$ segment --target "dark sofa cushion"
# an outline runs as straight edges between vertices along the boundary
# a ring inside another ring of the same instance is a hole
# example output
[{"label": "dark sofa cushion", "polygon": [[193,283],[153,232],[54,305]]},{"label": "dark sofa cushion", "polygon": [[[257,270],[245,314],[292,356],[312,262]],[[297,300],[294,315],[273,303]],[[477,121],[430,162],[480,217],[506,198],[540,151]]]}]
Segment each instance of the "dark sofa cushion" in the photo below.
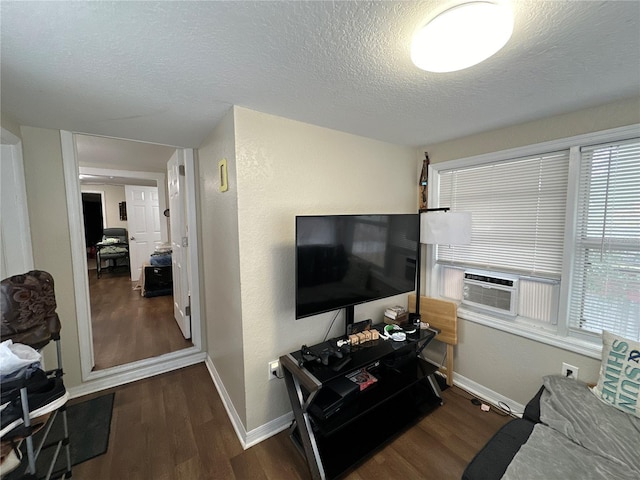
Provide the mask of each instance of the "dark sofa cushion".
[{"label": "dark sofa cushion", "polygon": [[535,423],[525,419],[514,419],[503,426],[476,455],[465,469],[462,478],[464,480],[499,480],[504,474],[509,464],[522,445],[526,442],[533,430]]}]

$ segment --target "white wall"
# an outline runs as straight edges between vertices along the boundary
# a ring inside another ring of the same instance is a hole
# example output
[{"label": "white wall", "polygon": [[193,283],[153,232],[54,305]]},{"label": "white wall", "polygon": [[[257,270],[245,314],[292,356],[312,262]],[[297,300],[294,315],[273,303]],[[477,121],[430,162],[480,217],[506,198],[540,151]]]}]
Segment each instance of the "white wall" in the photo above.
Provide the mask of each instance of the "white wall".
[{"label": "white wall", "polygon": [[[524,405],[541,385],[542,375],[560,374],[562,362],[566,362],[579,368],[579,379],[589,382],[597,381],[600,360],[591,358],[464,320],[460,320],[459,331],[459,342],[455,354],[455,372],[472,381]],[[640,123],[640,96],[630,99],[580,111],[514,126],[424,147],[429,154],[431,162],[434,163],[517,147],[611,128]]]}]

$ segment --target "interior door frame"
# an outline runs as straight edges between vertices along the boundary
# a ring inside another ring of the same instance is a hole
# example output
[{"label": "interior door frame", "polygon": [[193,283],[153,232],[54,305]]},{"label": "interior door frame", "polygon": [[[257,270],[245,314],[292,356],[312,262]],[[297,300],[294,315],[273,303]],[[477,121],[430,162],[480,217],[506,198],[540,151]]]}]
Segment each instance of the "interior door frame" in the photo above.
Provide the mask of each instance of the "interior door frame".
[{"label": "interior door frame", "polygon": [[[23,273],[34,269],[34,264],[27,202],[21,139],[5,128],[1,128],[0,132],[1,144],[6,148],[5,153],[10,151],[10,158],[2,157],[2,162],[8,162],[12,175],[11,182],[14,188],[15,204],[11,206],[15,211],[16,219],[10,227],[15,234],[13,239],[18,238],[18,242],[7,242],[5,237],[0,233],[2,240],[2,265],[3,276]],[[4,262],[4,257],[7,253],[11,255],[16,271],[6,271],[7,266]],[[3,224],[0,229],[4,230],[7,225]],[[8,243],[11,251],[6,249]]]},{"label": "interior door frame", "polygon": [[[200,287],[199,250],[197,218],[197,207],[195,157],[193,149],[176,149],[184,151],[187,189],[187,220],[194,228],[189,229],[188,240],[194,254],[190,260],[189,281],[192,293],[191,313],[192,317],[192,347],[151,358],[96,371],[92,370],[94,365],[93,344],[89,298],[89,287],[82,216],[81,192],[79,178],[80,171],[73,132],[60,130],[61,143],[71,242],[72,262],[82,379],[84,384],[73,390],[78,394],[85,394],[137,380],[203,361],[207,355],[203,350]],[[121,171],[126,177],[147,179],[149,175],[157,181],[160,198],[160,212],[166,208],[165,173],[157,173]],[[102,175],[107,169],[82,167],[83,173]],[[166,222],[160,222],[163,241],[168,238]]]}]

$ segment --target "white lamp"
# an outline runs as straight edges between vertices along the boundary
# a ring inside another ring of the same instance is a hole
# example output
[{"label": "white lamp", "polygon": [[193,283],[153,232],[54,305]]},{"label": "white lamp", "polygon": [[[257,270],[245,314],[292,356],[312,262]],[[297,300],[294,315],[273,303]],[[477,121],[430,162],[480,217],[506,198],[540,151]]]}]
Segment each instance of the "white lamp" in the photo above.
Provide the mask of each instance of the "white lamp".
[{"label": "white lamp", "polygon": [[461,70],[477,64],[495,54],[508,42],[513,30],[513,16],[511,8],[505,1],[472,1],[447,9],[431,20],[415,34],[412,42],[411,57],[414,64],[423,70],[440,73]]},{"label": "white lamp", "polygon": [[471,243],[471,212],[454,212],[434,211],[420,214],[420,235],[421,243],[430,244],[453,245],[467,245]]},{"label": "white lamp", "polygon": [[[420,224],[419,243],[424,244],[463,245],[467,245],[471,243],[472,217],[471,212],[448,212],[449,208],[437,208],[420,210]],[[415,312],[410,319],[411,323],[418,323],[420,320],[420,293],[421,271],[421,246],[418,246],[416,290],[416,301]]]}]

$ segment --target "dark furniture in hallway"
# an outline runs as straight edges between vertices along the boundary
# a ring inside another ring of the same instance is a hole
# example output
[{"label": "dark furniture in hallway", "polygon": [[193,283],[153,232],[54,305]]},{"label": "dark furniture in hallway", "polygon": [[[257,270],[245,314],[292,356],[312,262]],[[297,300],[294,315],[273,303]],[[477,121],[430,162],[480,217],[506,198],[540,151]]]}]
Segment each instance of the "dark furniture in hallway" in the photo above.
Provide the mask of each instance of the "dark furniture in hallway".
[{"label": "dark furniture in hallway", "polygon": [[[96,245],[96,257],[97,277],[100,278],[103,270],[106,269],[112,270],[121,267],[129,269],[130,265],[128,236],[127,229],[123,228],[105,228],[103,232],[103,240]],[[106,262],[104,266],[102,262]]]}]

